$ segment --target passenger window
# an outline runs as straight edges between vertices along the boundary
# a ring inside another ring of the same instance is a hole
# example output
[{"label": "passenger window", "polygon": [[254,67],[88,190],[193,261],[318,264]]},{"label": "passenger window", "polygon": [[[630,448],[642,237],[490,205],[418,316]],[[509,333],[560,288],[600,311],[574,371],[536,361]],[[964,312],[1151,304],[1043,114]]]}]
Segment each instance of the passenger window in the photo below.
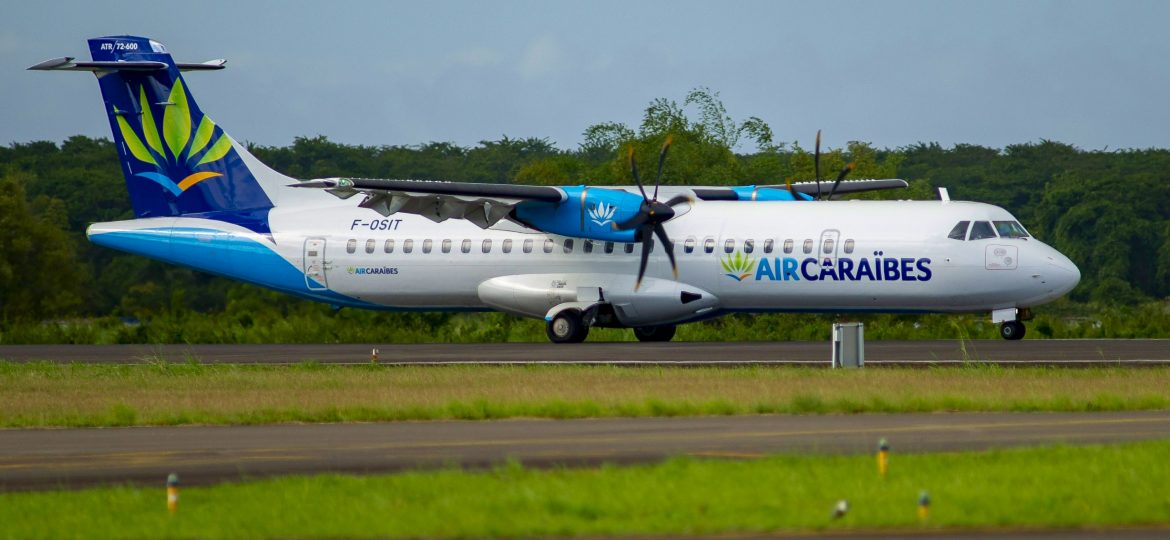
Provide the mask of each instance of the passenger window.
[{"label": "passenger window", "polygon": [[555,243],[552,239],[546,239],[543,245],[543,249],[544,253],[552,253]]},{"label": "passenger window", "polygon": [[835,241],[831,238],[826,238],[823,243],[822,250],[823,254],[832,254],[835,246]]},{"label": "passenger window", "polygon": [[971,221],[959,221],[952,229],[948,235],[948,238],[963,241],[966,237],[967,230]]},{"label": "passenger window", "polygon": [[715,245],[715,239],[709,237],[704,240],[704,252],[709,254],[713,253]]},{"label": "passenger window", "polygon": [[387,239],[384,244],[384,253],[393,253],[395,245],[395,239]]},{"label": "passenger window", "polygon": [[684,242],[684,252],[688,254],[693,253],[695,245],[696,242],[694,237],[688,237]]},{"label": "passenger window", "polygon": [[614,250],[614,242],[610,241],[606,241],[604,245],[604,252],[607,254],[612,254]]},{"label": "passenger window", "polygon": [[855,246],[855,241],[852,239],[847,239],[844,244],[844,251],[847,255],[853,253]]},{"label": "passenger window", "polygon": [[365,250],[367,254],[371,254],[375,251],[376,247],[376,239],[367,239],[365,246]]},{"label": "passenger window", "polygon": [[806,239],[803,244],[803,252],[806,254],[811,254],[813,250],[814,244],[813,239]]},{"label": "passenger window", "polygon": [[994,224],[996,230],[1001,238],[1026,238],[1030,236],[1018,221],[995,221]]},{"label": "passenger window", "polygon": [[433,241],[430,239],[424,239],[422,247],[422,251],[425,255],[431,253],[433,246]]},{"label": "passenger window", "polygon": [[592,253],[593,249],[593,240],[585,240],[583,244],[583,249],[584,253],[588,254]]},{"label": "passenger window", "polygon": [[441,245],[441,249],[442,253],[448,253],[451,251],[452,243],[451,239],[444,239]]},{"label": "passenger window", "polygon": [[977,221],[972,224],[969,240],[974,240],[990,238],[996,238],[996,235],[990,223],[986,221]]},{"label": "passenger window", "polygon": [[523,245],[523,253],[531,253],[533,249],[533,239],[525,239]]},{"label": "passenger window", "polygon": [[748,240],[744,241],[743,249],[744,253],[749,254],[754,251],[754,240]]},{"label": "passenger window", "polygon": [[513,244],[513,240],[509,238],[504,240],[502,244],[502,249],[503,253],[507,254],[511,252]]},{"label": "passenger window", "polygon": [[792,254],[794,247],[794,241],[791,239],[785,239],[783,246],[783,252],[786,254]]},{"label": "passenger window", "polygon": [[349,239],[346,245],[346,249],[347,253],[352,254],[356,252],[357,243],[357,239]]},{"label": "passenger window", "polygon": [[403,252],[408,254],[412,252],[414,243],[413,239],[406,239],[403,244]]},{"label": "passenger window", "polygon": [[484,239],[481,245],[481,249],[482,253],[490,253],[492,247],[492,243],[493,243],[491,239]]},{"label": "passenger window", "polygon": [[767,239],[764,243],[764,253],[769,254],[773,252],[774,248],[774,243],[775,243],[774,239]]},{"label": "passenger window", "polygon": [[632,254],[634,249],[634,244],[630,243],[626,243],[628,244],[624,244],[624,252],[627,254]]},{"label": "passenger window", "polygon": [[574,245],[574,241],[571,239],[565,239],[563,242],[563,252],[568,254],[573,252]]}]

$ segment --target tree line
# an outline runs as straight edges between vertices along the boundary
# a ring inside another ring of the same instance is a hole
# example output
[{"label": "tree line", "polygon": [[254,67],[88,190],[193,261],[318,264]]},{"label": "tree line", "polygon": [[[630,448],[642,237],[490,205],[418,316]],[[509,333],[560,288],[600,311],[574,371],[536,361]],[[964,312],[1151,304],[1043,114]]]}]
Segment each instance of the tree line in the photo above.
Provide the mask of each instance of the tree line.
[{"label": "tree line", "polygon": [[[241,284],[94,246],[84,239],[89,223],[133,218],[114,144],[109,139],[74,136],[59,144],[45,140],[0,146],[0,342],[41,339],[33,335],[76,335],[75,340],[107,339],[87,334],[14,332],[51,322],[57,329],[87,320],[119,318],[131,331],[120,329],[118,340],[241,340],[239,330],[218,336],[160,332],[165,323],[201,317],[227,321],[257,335],[295,313],[328,318],[327,308]],[[928,142],[895,149],[880,149],[860,140],[823,152],[821,172],[829,177],[847,163],[856,163],[853,178],[905,178],[910,189],[858,195],[863,198],[936,199],[936,187],[947,187],[952,198],[992,203],[1012,211],[1034,235],[1068,255],[1082,270],[1083,278],[1066,303],[1054,308],[1071,319],[1098,318],[1104,311],[1163,304],[1170,291],[1170,149],[1084,150],[1067,144],[1045,140],[995,148],[963,144],[947,147]],[[627,152],[633,149],[643,171],[654,171],[658,150],[668,135],[674,140],[663,178],[664,183],[683,185],[780,184],[814,178],[811,144],[776,140],[771,126],[754,116],[740,121],[729,115],[715,92],[697,88],[680,101],[662,98],[650,102],[638,126],[603,121],[586,129],[579,147],[563,150],[547,139],[504,137],[469,147],[443,142],[395,146],[345,145],[322,137],[297,137],[290,146],[248,145],[254,155],[280,172],[296,178],[343,176],[556,185],[632,185]],[[401,329],[418,328],[422,334],[476,324],[448,314],[370,314],[355,317],[397,317]],[[489,326],[512,325],[507,318],[479,316]],[[320,339],[363,339],[362,335],[323,334]],[[528,333],[506,331],[507,340]]]}]

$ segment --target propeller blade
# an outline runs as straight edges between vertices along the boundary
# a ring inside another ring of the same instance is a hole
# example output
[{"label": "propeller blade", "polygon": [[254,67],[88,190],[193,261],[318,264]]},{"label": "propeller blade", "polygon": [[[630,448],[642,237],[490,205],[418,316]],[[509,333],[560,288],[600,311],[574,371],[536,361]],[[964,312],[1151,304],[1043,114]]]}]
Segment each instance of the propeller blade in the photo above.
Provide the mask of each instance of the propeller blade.
[{"label": "propeller blade", "polygon": [[655,186],[653,200],[657,200],[658,191],[667,153],[672,143],[672,135],[669,134],[660,152],[657,171],[655,179]]},{"label": "propeller blade", "polygon": [[663,244],[672,268],[674,279],[677,280],[679,276],[676,261],[673,252],[673,245],[669,239],[661,223],[654,224],[654,232]]},{"label": "propeller blade", "polygon": [[613,223],[612,226],[614,230],[627,230],[635,228],[646,222],[649,218],[648,214],[643,210],[639,210],[639,212],[627,220],[620,223]]},{"label": "propeller blade", "polygon": [[794,201],[801,200],[798,195],[794,189],[792,185],[791,179],[786,178],[785,181],[787,188],[791,195]]},{"label": "propeller blade", "polygon": [[635,157],[635,152],[632,145],[629,150],[629,157],[633,178],[642,195],[644,200],[649,200],[641,182],[637,169]]},{"label": "propeller blade", "polygon": [[817,200],[821,199],[821,189],[820,182],[821,178],[820,169],[820,154],[821,134],[821,130],[818,130],[815,143],[814,165],[815,171],[815,178],[817,189]]},{"label": "propeller blade", "polygon": [[831,200],[841,181],[854,169],[855,165],[854,163],[849,163],[841,170],[828,195],[828,199]]},{"label": "propeller blade", "polygon": [[650,250],[653,240],[653,233],[652,235],[653,226],[649,225],[644,225],[640,230],[642,241],[641,260],[637,279],[634,288],[635,292],[639,289],[647,266]]},{"label": "propeller blade", "polygon": [[673,197],[664,203],[667,206],[673,206],[684,203],[694,203],[694,198],[688,195],[680,195]]}]

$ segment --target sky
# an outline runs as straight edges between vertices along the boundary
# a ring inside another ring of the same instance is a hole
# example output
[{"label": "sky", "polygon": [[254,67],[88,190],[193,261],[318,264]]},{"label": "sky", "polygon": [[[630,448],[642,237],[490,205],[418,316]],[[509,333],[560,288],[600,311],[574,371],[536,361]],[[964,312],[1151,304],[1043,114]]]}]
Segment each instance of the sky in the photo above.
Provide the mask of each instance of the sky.
[{"label": "sky", "polygon": [[880,1],[535,1],[155,1],[47,2],[6,2],[0,9],[0,144],[38,140],[60,141],[75,134],[111,137],[97,85],[88,73],[24,71],[29,65],[62,55],[88,59],[87,38],[121,34],[142,35],[164,43],[179,62],[227,58],[224,71],[186,74],[187,85],[203,110],[238,140],[283,147],[299,136],[324,136],[341,143],[380,146],[447,141],[466,146],[502,138],[546,138],[562,149],[576,148],[586,127],[602,122],[620,122],[635,128],[652,99],[666,98],[682,102],[689,90],[703,86],[717,92],[732,118],[760,117],[772,127],[777,139],[810,148],[817,129],[823,129],[825,145],[835,149],[855,139],[888,149],[924,142],[977,144],[996,148],[1048,139],[1088,149],[1170,147],[1170,31],[1170,2],[1108,1]]}]

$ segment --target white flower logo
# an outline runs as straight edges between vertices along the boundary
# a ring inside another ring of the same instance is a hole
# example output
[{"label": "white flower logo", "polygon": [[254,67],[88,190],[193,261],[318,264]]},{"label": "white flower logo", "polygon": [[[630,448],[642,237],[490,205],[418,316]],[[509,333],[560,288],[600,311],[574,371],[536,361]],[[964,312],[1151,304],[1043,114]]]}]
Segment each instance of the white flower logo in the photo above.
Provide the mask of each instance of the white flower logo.
[{"label": "white flower logo", "polygon": [[592,222],[599,226],[604,226],[608,223],[612,223],[612,218],[616,211],[616,205],[603,203],[599,203],[588,211]]}]

